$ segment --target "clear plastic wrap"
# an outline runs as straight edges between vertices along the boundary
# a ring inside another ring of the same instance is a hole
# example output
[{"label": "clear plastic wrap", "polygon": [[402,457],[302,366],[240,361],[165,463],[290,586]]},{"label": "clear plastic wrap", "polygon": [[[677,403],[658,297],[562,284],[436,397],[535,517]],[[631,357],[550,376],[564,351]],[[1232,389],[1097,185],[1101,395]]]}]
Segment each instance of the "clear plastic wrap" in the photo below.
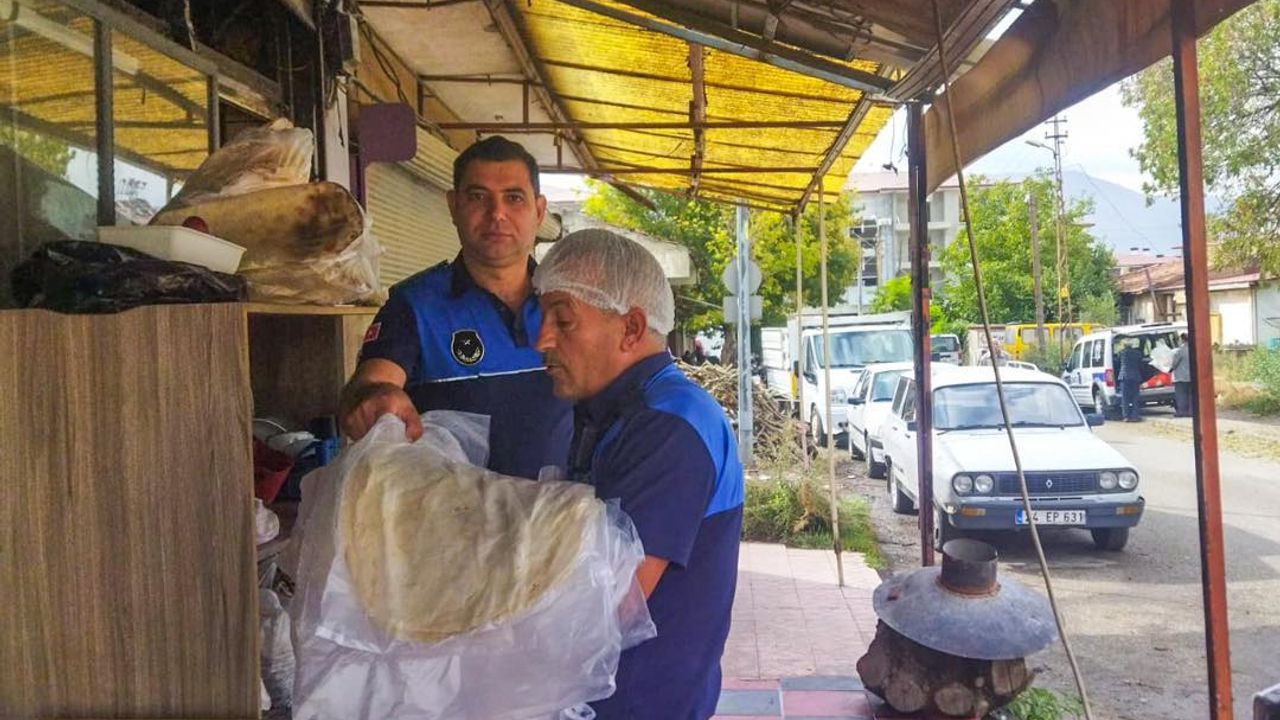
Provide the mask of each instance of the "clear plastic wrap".
[{"label": "clear plastic wrap", "polygon": [[307,183],[310,179],[315,145],[312,131],[294,127],[288,119],[281,118],[262,126],[248,129],[238,134],[229,142],[210,155],[186,180],[182,188],[164,209],[184,207],[213,198],[239,195],[265,189]]},{"label": "clear plastic wrap", "polygon": [[[483,465],[487,451],[487,418],[450,412],[431,412],[423,415],[424,437],[411,444],[405,438],[404,423],[391,416],[382,417],[366,437],[343,452],[337,461],[305,477],[297,530],[298,563],[296,593],[291,607],[298,667],[293,696],[294,718],[396,718],[512,720],[559,718],[564,708],[612,695],[620,652],[657,634],[634,573],[643,559],[643,548],[629,518],[616,505],[588,498],[594,509],[580,526],[581,542],[570,569],[524,609],[434,643],[409,641],[386,631],[368,615],[347,564],[343,533],[344,486],[376,460],[408,475],[464,464]],[[545,481],[536,483],[482,471],[484,483],[514,483],[520,498],[580,491],[580,486]],[[467,556],[479,563],[499,549],[483,541],[463,540],[447,549],[445,565]],[[458,588],[465,580],[441,573],[451,592],[484,594],[493,590],[483,584]],[[520,524],[536,512],[528,503],[515,505],[497,518]],[[434,552],[421,562],[441,561]]]}]

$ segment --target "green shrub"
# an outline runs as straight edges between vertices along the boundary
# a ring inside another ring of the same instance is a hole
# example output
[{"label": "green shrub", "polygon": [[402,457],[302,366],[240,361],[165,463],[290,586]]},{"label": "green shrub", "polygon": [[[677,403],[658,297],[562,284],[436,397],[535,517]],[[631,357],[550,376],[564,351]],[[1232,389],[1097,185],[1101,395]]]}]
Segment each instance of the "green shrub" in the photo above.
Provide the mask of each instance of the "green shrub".
[{"label": "green shrub", "polygon": [[[742,537],[745,541],[778,543],[801,548],[833,548],[830,518],[830,496],[827,487],[812,476],[789,477],[779,474],[768,480],[751,480],[746,483]],[[862,498],[844,498],[839,503],[840,531],[843,549],[862,553],[870,567],[880,568],[885,565],[876,542],[867,504]]]},{"label": "green shrub", "polygon": [[1043,347],[1034,343],[1027,346],[1020,359],[1025,362],[1029,362],[1035,365],[1044,372],[1057,376],[1061,374],[1062,366],[1071,352],[1073,347],[1072,343],[1062,343],[1050,340]]},{"label": "green shrub", "polygon": [[1261,415],[1268,415],[1280,413],[1280,352],[1259,347],[1248,356],[1248,378],[1257,384],[1258,394],[1246,401],[1242,404],[1248,411]]},{"label": "green shrub", "polygon": [[1013,702],[988,716],[1002,720],[1064,720],[1083,717],[1083,705],[1078,698],[1065,695],[1049,689],[1032,687],[1026,690],[1016,697]]}]

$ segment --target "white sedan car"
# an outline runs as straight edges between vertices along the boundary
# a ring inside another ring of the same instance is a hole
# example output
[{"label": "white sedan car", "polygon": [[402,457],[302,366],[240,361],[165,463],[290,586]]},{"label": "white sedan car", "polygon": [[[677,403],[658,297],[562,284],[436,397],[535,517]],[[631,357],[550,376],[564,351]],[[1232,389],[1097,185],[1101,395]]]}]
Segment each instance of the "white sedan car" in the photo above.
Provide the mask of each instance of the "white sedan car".
[{"label": "white sedan car", "polygon": [[866,459],[868,474],[871,478],[883,478],[885,471],[883,459],[883,446],[880,436],[880,428],[889,413],[895,390],[900,376],[912,373],[913,364],[909,362],[870,364],[863,369],[849,397],[848,419],[850,451],[853,459]]},{"label": "white sedan car", "polygon": [[[1102,423],[1101,415],[1083,416],[1063,381],[1041,372],[1005,367],[1001,374],[1036,525],[1088,528],[1098,549],[1119,550],[1126,544],[1130,528],[1139,524],[1144,508],[1137,471],[1127,459],[1093,433],[1090,426]],[[1019,483],[998,403],[992,369],[979,367],[938,369],[933,375],[933,503],[935,544],[941,544],[970,530],[1021,530],[1028,522],[1022,506]],[[882,431],[888,475],[887,486],[896,512],[908,512],[918,501],[915,399],[914,380],[906,375],[900,381]]]}]

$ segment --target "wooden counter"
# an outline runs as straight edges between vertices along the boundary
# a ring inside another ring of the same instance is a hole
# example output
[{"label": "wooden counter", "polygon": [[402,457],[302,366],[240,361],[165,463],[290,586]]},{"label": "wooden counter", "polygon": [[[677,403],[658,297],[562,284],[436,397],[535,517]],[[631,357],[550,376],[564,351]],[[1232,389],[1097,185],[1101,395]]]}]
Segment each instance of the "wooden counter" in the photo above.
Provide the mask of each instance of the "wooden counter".
[{"label": "wooden counter", "polygon": [[145,307],[114,315],[64,315],[38,310],[0,311],[0,479],[0,708],[7,717],[256,718],[259,703],[257,578],[252,509],[251,422],[256,413],[300,421],[333,411],[373,309],[322,309],[316,313],[275,306],[224,304]]}]

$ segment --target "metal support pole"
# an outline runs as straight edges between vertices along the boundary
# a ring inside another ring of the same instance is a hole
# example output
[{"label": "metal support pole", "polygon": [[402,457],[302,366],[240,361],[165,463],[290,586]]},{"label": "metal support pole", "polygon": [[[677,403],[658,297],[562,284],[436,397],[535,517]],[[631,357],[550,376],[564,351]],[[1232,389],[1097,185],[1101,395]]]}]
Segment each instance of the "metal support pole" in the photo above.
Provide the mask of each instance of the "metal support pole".
[{"label": "metal support pole", "polygon": [[753,463],[753,429],[752,390],[750,292],[749,272],[751,253],[748,224],[748,211],[744,205],[738,204],[736,217],[738,291],[736,296],[738,313],[737,337],[738,377],[738,439],[740,460],[745,468]]},{"label": "metal support pole", "polygon": [[1040,245],[1037,202],[1034,192],[1028,192],[1028,217],[1031,243],[1033,274],[1037,346],[1041,352],[1047,351],[1043,296],[1042,291],[1042,273],[1040,253]]},{"label": "metal support pole", "polygon": [[97,108],[95,122],[98,184],[97,213],[97,224],[101,226],[111,226],[116,224],[114,149],[114,69],[112,53],[112,31],[102,20],[94,20],[95,85],[95,104]]},{"label": "metal support pole", "polygon": [[1175,0],[1172,4],[1172,23],[1175,97],[1180,175],[1184,268],[1193,382],[1193,444],[1195,455],[1206,648],[1211,719],[1228,720],[1233,716],[1223,529],[1209,311],[1208,264],[1203,187],[1202,147],[1194,4],[1191,0]]},{"label": "metal support pole", "polygon": [[818,222],[820,245],[820,278],[822,313],[822,321],[825,424],[827,435],[827,468],[829,484],[833,545],[836,561],[839,587],[844,587],[844,574],[841,556],[842,552],[835,473],[835,449],[832,404],[832,391],[830,371],[831,365],[831,354],[828,293],[828,243],[825,231],[825,213],[824,198],[825,194],[820,186],[818,196]]},{"label": "metal support pole", "polygon": [[908,105],[908,157],[911,278],[913,298],[911,318],[915,340],[915,364],[918,488],[918,519],[921,542],[921,562],[924,567],[935,564],[934,535],[934,522],[946,519],[935,512],[933,499],[932,416],[931,369],[929,243],[927,229],[926,159],[923,135],[923,112],[920,101]]},{"label": "metal support pole", "polygon": [[[799,356],[793,359],[792,373],[796,386],[797,416],[803,421],[804,396],[803,363],[803,312],[804,308],[803,289],[802,214],[798,212],[793,215],[796,255],[796,335],[793,347],[797,348]],[[808,428],[801,435],[802,456],[807,470],[809,465]],[[790,328],[787,329],[788,344],[791,345]]]}]

